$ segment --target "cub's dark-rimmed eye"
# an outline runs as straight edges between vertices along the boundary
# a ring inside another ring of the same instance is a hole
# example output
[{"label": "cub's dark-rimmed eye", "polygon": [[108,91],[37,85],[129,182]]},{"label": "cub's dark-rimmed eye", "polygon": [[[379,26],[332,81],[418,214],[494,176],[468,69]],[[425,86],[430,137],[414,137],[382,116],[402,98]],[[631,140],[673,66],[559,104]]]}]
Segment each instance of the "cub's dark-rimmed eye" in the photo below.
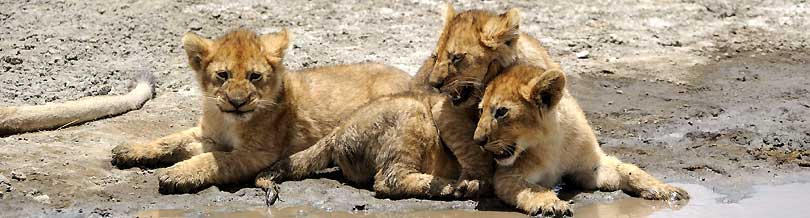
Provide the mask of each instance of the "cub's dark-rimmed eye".
[{"label": "cub's dark-rimmed eye", "polygon": [[220,71],[216,72],[216,77],[219,79],[225,81],[223,80],[228,80],[230,75],[231,74],[227,71]]},{"label": "cub's dark-rimmed eye", "polygon": [[262,79],[262,74],[256,72],[252,72],[251,74],[250,72],[248,79],[253,82],[258,81]]},{"label": "cub's dark-rimmed eye", "polygon": [[500,107],[496,109],[493,116],[497,119],[501,119],[505,117],[509,111],[508,108],[502,107]]},{"label": "cub's dark-rimmed eye", "polygon": [[463,54],[451,54],[450,57],[451,61],[453,64],[457,64],[461,62],[463,60],[464,56]]}]

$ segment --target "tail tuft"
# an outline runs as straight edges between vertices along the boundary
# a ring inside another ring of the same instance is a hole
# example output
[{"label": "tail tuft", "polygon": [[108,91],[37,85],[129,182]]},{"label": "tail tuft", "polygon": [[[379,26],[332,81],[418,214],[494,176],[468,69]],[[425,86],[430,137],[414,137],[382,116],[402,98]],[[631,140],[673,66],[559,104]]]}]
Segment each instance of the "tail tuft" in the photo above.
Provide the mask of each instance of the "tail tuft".
[{"label": "tail tuft", "polygon": [[143,84],[148,86],[150,88],[150,92],[151,94],[149,98],[154,97],[157,84],[157,79],[155,75],[151,73],[151,71],[144,70],[136,76],[136,77],[134,81],[135,82],[130,85],[130,89],[134,89],[138,86]]}]

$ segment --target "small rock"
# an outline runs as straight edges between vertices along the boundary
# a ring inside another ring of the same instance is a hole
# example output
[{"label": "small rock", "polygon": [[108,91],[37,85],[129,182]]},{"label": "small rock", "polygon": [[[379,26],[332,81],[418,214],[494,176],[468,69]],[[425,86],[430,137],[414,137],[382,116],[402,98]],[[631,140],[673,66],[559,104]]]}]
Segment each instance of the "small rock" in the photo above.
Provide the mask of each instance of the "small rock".
[{"label": "small rock", "polygon": [[9,193],[13,191],[14,190],[10,183],[10,181],[5,177],[1,175],[0,176],[0,199],[2,199],[3,198],[5,193]]},{"label": "small rock", "polygon": [[43,204],[49,204],[51,203],[50,199],[48,195],[40,195],[33,198],[34,200]]},{"label": "small rock", "polygon": [[197,22],[192,22],[194,23],[189,24],[189,29],[193,31],[199,31],[203,29],[201,28],[203,28],[201,24]]},{"label": "small rock", "polygon": [[25,181],[27,178],[25,174],[12,171],[11,174],[12,179],[19,181]]},{"label": "small rock", "polygon": [[[198,194],[203,195],[210,194],[214,195],[213,194],[220,192],[220,189],[216,186],[212,186],[202,191],[198,192]],[[243,193],[239,196],[244,196],[244,193]]]},{"label": "small rock", "polygon": [[23,60],[19,58],[15,57],[10,57],[6,56],[2,58],[3,61],[9,64],[14,65],[18,65],[23,63]]},{"label": "small rock", "polygon": [[578,52],[575,54],[578,59],[585,59],[589,58],[589,51],[585,50],[583,51]]},{"label": "small rock", "polygon": [[353,209],[351,210],[354,211],[364,211],[366,210],[366,206],[368,205],[364,204],[362,205],[355,205]]},{"label": "small rock", "polygon": [[600,71],[600,73],[605,74],[615,74],[612,70],[604,69]]},{"label": "small rock", "polygon": [[619,94],[623,94],[623,91],[621,90],[616,90],[616,93]]},{"label": "small rock", "polygon": [[65,56],[65,60],[70,61],[75,61],[79,59],[79,57],[77,55],[73,54],[69,55],[67,55]]}]

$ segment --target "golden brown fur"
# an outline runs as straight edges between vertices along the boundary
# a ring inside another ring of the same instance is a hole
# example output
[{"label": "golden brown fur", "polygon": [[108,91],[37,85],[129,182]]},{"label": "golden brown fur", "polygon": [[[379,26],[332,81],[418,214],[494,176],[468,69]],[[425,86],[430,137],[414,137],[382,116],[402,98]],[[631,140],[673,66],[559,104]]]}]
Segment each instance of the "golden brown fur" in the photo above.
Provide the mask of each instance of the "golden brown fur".
[{"label": "golden brown fur", "polygon": [[[301,179],[325,167],[333,161],[338,163],[346,177],[356,182],[367,183],[373,182],[375,191],[382,196],[397,197],[449,197],[475,196],[482,193],[486,194],[487,182],[492,176],[494,164],[489,154],[478,148],[472,138],[477,120],[476,103],[481,93],[472,93],[461,94],[460,89],[478,90],[505,66],[515,63],[517,58],[539,62],[543,66],[555,65],[537,41],[527,36],[521,40],[517,31],[518,16],[516,9],[500,15],[484,11],[469,11],[457,15],[449,4],[445,14],[445,23],[435,54],[425,61],[417,74],[414,90],[424,90],[376,100],[353,115],[351,119],[313,147],[291,156],[289,161],[282,161],[256,178],[260,187],[274,188],[274,182],[290,179]],[[460,169],[444,163],[449,160],[427,158],[422,155],[447,155],[444,146],[452,154]],[[464,54],[465,58],[454,63],[449,59],[454,54]],[[412,129],[407,126],[427,125],[430,131]],[[452,82],[447,85],[437,81],[446,77]],[[273,202],[275,195],[271,189],[269,203]],[[431,86],[445,94],[434,93]],[[460,180],[457,184],[452,184],[454,179]],[[442,168],[434,168],[429,166],[445,166]],[[378,120],[385,116],[389,120]],[[412,176],[422,180],[411,180]],[[518,45],[526,47],[518,50]],[[358,175],[377,175],[372,177]]]},{"label": "golden brown fur", "polygon": [[498,164],[495,175],[495,185],[496,195],[501,199],[532,215],[540,214],[561,216],[572,214],[569,205],[558,198],[551,189],[561,178],[566,177],[576,184],[586,189],[599,189],[609,191],[622,190],[630,194],[648,199],[673,200],[688,199],[688,194],[682,189],[665,184],[656,179],[632,164],[622,162],[614,157],[606,155],[600,148],[595,136],[582,111],[573,97],[569,95],[565,87],[566,80],[563,72],[557,69],[547,70],[526,64],[520,64],[508,68],[491,82],[487,88],[480,106],[482,113],[475,134],[475,140],[485,143],[484,148],[493,153]]},{"label": "golden brown fur", "polygon": [[337,164],[346,178],[360,184],[371,184],[378,197],[401,198],[411,197],[426,198],[472,197],[478,194],[478,181],[472,181],[458,184],[457,180],[460,166],[448,148],[444,146],[439,136],[440,130],[435,123],[431,112],[446,102],[446,96],[437,93],[421,92],[409,92],[376,99],[359,109],[338,127],[310,148],[292,155],[287,159],[282,159],[257,177],[257,185],[268,189],[268,205],[273,203],[276,197],[275,182],[302,179],[328,167],[332,163]]},{"label": "golden brown fur", "polygon": [[[337,129],[328,137],[309,149],[291,156],[289,161],[283,161],[256,178],[260,187],[274,188],[274,182],[290,179],[299,179],[327,166],[332,161],[338,162],[347,177],[357,182],[374,182],[377,193],[384,196],[403,197],[418,197],[447,196],[452,193],[454,197],[474,196],[487,191],[487,183],[493,172],[493,164],[489,154],[478,148],[472,138],[477,120],[476,105],[483,85],[502,69],[520,60],[532,61],[544,66],[556,66],[539,43],[531,37],[517,32],[519,19],[516,9],[500,15],[489,12],[475,10],[456,14],[448,3],[445,13],[445,24],[434,55],[425,60],[415,79],[415,90],[425,90],[389,98],[379,99],[355,113],[352,119]],[[446,161],[421,157],[424,148],[432,155],[444,154],[442,147],[447,147],[460,167],[460,173],[456,167],[433,168],[417,164],[422,162],[429,166]],[[406,128],[421,122],[431,124],[430,129],[439,133],[427,133]],[[381,122],[376,119],[394,113],[390,118],[396,122]],[[379,175],[374,177],[357,177],[355,171]],[[273,203],[276,194],[270,189],[268,202]],[[451,98],[434,93],[430,87],[438,89]],[[451,56],[460,55],[465,58],[453,61]],[[349,158],[354,161],[341,164],[340,160]],[[409,180],[410,177],[424,178],[421,180]],[[345,150],[356,151],[347,156]],[[407,150],[395,156],[389,154]],[[460,181],[454,186],[452,178]]]},{"label": "golden brown fur", "polygon": [[286,73],[282,61],[291,37],[286,30],[278,33],[259,35],[247,30],[236,30],[214,41],[189,33],[184,36],[183,43],[191,66],[202,89],[203,114],[197,127],[176,133],[146,144],[122,145],[113,149],[113,164],[119,167],[173,165],[158,172],[161,193],[189,192],[212,185],[239,182],[254,178],[260,170],[268,167],[277,160],[309,147],[335,127],[352,111],[376,97],[408,90],[410,77],[406,73],[391,67],[379,64],[363,64],[323,67]]},{"label": "golden brown fur", "polygon": [[548,69],[560,67],[550,57],[540,42],[528,34],[519,32],[520,17],[518,9],[511,9],[501,14],[483,10],[469,10],[457,14],[451,4],[446,4],[444,24],[437,46],[431,58],[427,60],[417,74],[415,81],[426,86],[434,87],[443,93],[450,94],[457,105],[476,107],[485,85],[504,68],[516,63],[529,63]]},{"label": "golden brown fur", "polygon": [[414,80],[417,87],[432,87],[451,97],[444,106],[434,113],[435,120],[440,129],[442,139],[458,159],[462,167],[461,180],[490,178],[493,168],[488,161],[489,155],[479,150],[472,140],[472,136],[477,120],[477,106],[485,85],[504,68],[516,63],[530,63],[545,67],[558,67],[538,41],[529,35],[519,32],[519,13],[517,9],[511,9],[502,14],[481,10],[470,10],[457,14],[449,2],[445,7],[443,27],[434,54],[423,63]]}]

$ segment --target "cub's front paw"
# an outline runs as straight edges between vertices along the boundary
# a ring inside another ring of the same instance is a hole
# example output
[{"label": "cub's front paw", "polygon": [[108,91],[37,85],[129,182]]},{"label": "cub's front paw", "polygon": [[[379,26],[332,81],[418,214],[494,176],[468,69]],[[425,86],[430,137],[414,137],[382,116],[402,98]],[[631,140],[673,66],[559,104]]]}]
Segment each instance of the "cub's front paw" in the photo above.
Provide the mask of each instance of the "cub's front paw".
[{"label": "cub's front paw", "polygon": [[162,194],[170,194],[187,193],[205,188],[208,184],[206,184],[201,175],[189,170],[184,170],[176,166],[162,169],[157,172],[159,183],[159,192]]},{"label": "cub's front paw", "polygon": [[273,184],[268,188],[264,189],[266,193],[265,198],[265,203],[267,207],[269,207],[273,205],[279,198],[279,190],[278,185],[274,184]]},{"label": "cub's front paw", "polygon": [[267,207],[271,206],[278,200],[279,196],[279,190],[278,186],[276,182],[281,176],[282,172],[278,172],[272,168],[267,170],[266,170],[259,173],[255,180],[255,185],[258,187],[263,189],[266,193],[265,198],[265,203]]},{"label": "cub's front paw", "polygon": [[461,180],[456,184],[456,189],[454,193],[454,197],[459,198],[476,198],[486,196],[493,194],[492,184],[484,180]]},{"label": "cub's front paw", "polygon": [[121,144],[112,149],[112,157],[111,164],[121,169],[129,168],[134,167],[139,165],[139,159],[135,154],[133,145]]},{"label": "cub's front paw", "polygon": [[568,202],[563,201],[555,197],[546,197],[544,198],[535,198],[530,202],[526,202],[525,206],[522,209],[527,212],[530,216],[535,217],[563,217],[567,216],[569,217],[573,216],[573,212]]},{"label": "cub's front paw", "polygon": [[671,201],[686,200],[690,198],[688,193],[684,190],[678,187],[673,186],[665,184],[661,184],[656,186],[649,188],[641,190],[639,196],[645,199],[654,200],[664,200]]}]

